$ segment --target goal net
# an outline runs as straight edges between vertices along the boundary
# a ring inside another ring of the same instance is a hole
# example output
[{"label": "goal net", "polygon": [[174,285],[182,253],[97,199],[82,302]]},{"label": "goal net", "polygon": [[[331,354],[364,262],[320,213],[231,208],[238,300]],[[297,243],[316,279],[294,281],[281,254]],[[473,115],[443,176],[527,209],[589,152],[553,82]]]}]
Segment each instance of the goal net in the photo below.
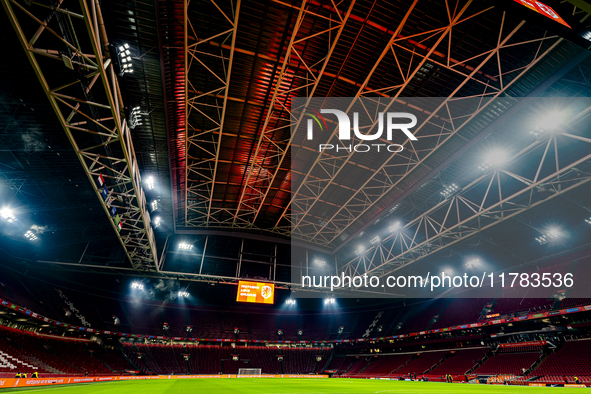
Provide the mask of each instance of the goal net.
[{"label": "goal net", "polygon": [[239,368],[237,377],[243,377],[260,376],[261,374],[261,368]]}]

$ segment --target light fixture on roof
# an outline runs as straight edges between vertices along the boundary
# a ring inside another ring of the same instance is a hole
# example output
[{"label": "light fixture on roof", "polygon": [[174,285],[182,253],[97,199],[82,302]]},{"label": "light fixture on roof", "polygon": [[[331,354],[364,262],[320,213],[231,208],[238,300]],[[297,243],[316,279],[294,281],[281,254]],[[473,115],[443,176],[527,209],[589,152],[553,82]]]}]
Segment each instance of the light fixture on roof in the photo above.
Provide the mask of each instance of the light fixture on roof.
[{"label": "light fixture on roof", "polygon": [[318,266],[322,266],[322,267],[326,265],[326,261],[322,259],[318,258],[314,259],[314,264]]},{"label": "light fixture on roof", "polygon": [[471,258],[465,263],[466,268],[476,268],[480,266],[481,264],[481,260],[478,258]]},{"label": "light fixture on roof", "polygon": [[178,297],[181,298],[187,298],[191,295],[188,292],[184,291],[179,291],[178,293]]},{"label": "light fixture on roof", "polygon": [[286,305],[296,305],[296,300],[291,298],[289,298],[285,301]]},{"label": "light fixture on roof", "polygon": [[370,243],[373,245],[379,244],[380,240],[379,236],[374,236],[374,237],[370,239]]},{"label": "light fixture on roof", "polygon": [[389,231],[392,233],[399,231],[401,229],[402,225],[400,221],[397,221],[395,222],[389,226]]},{"label": "light fixture on roof", "polygon": [[0,210],[0,216],[1,218],[9,223],[11,223],[17,220],[12,209],[5,207]]},{"label": "light fixture on roof", "polygon": [[142,118],[141,119],[142,114],[141,110],[139,106],[137,106],[132,108],[129,112],[129,117],[128,115],[129,122],[129,126],[131,129],[135,129],[138,125],[139,126],[143,125]]},{"label": "light fixture on roof", "polygon": [[336,300],[333,298],[325,298],[324,303],[330,305],[335,304]]},{"label": "light fixture on roof", "polygon": [[362,245],[358,246],[358,247],[355,252],[357,256],[359,256],[363,255],[365,251],[365,247]]},{"label": "light fixture on roof", "polygon": [[179,249],[182,250],[190,250],[194,247],[193,246],[192,244],[184,243],[186,242],[181,242],[179,245]]},{"label": "light fixture on roof", "polygon": [[543,232],[541,236],[535,238],[537,242],[541,245],[543,245],[547,243],[551,240],[559,238],[562,235],[560,230],[559,229],[555,227],[550,227],[552,228],[548,228],[545,232]]},{"label": "light fixture on roof", "polygon": [[131,287],[133,289],[137,289],[142,290],[144,289],[144,285],[140,282],[132,282]]},{"label": "light fixture on roof", "polygon": [[158,228],[160,226],[161,222],[161,218],[158,216],[154,218],[153,222],[153,226],[154,228]]},{"label": "light fixture on roof", "polygon": [[591,225],[591,217],[587,219],[585,219],[585,222]]},{"label": "light fixture on roof", "polygon": [[35,233],[31,232],[33,231],[28,230],[24,235],[29,241],[34,241],[38,239],[38,238]]},{"label": "light fixture on roof", "polygon": [[495,148],[490,150],[484,155],[484,159],[482,163],[478,167],[481,171],[486,172],[490,169],[499,167],[503,165],[506,161],[508,157],[506,150],[499,148]]},{"label": "light fixture on roof", "polygon": [[120,75],[128,73],[133,73],[133,68],[130,49],[129,44],[125,43],[117,48],[117,54],[119,59],[120,65]]},{"label": "light fixture on roof", "polygon": [[445,186],[444,190],[439,193],[446,199],[453,195],[454,194],[459,191],[459,187],[454,183],[450,184],[452,185]]},{"label": "light fixture on roof", "polygon": [[154,189],[155,185],[155,180],[153,176],[148,176],[145,181],[145,184],[148,190],[150,190]]},{"label": "light fixture on roof", "polygon": [[158,208],[158,202],[157,200],[153,200],[150,204],[151,212],[153,212],[157,210]]},{"label": "light fixture on roof", "polygon": [[562,110],[551,110],[545,113],[541,116],[536,119],[534,131],[542,136],[546,131],[551,133],[557,130],[563,122],[565,115]]}]

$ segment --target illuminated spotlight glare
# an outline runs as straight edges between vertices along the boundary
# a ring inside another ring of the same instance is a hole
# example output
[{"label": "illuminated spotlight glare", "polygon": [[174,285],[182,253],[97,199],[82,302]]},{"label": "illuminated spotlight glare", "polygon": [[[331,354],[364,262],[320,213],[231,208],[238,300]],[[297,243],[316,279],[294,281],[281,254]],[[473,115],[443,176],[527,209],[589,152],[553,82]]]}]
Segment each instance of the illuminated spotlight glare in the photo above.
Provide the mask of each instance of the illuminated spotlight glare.
[{"label": "illuminated spotlight glare", "polygon": [[179,244],[179,249],[184,250],[190,250],[194,247],[193,246],[192,244],[185,243],[183,242]]},{"label": "illuminated spotlight glare", "polygon": [[499,148],[495,148],[487,152],[484,156],[484,160],[478,167],[481,171],[485,172],[492,168],[502,166],[507,160],[508,156],[506,151]]},{"label": "illuminated spotlight glare", "polygon": [[557,228],[549,228],[547,231],[543,232],[541,236],[535,238],[536,241],[541,245],[543,245],[549,242],[550,240],[558,238],[562,235],[559,229]]},{"label": "illuminated spotlight glare", "polygon": [[452,268],[450,267],[444,267],[442,270],[442,272],[448,275],[453,275],[453,271],[454,272]]},{"label": "illuminated spotlight glare", "polygon": [[402,226],[400,222],[399,221],[396,221],[389,227],[389,231],[393,233],[398,231],[400,230]]},{"label": "illuminated spotlight glare", "polygon": [[288,298],[290,299],[287,299],[285,303],[288,305],[296,305],[296,300],[294,299]]},{"label": "illuminated spotlight glare", "polygon": [[336,302],[334,298],[326,298],[324,301],[324,303],[328,305],[335,304],[335,302]]},{"label": "illuminated spotlight glare", "polygon": [[178,293],[178,297],[181,298],[187,298],[191,295],[188,292],[184,291],[179,291]]},{"label": "illuminated spotlight glare", "polygon": [[38,239],[38,237],[33,232],[29,230],[24,235],[28,240],[33,241]]},{"label": "illuminated spotlight glare", "polygon": [[154,228],[158,228],[160,226],[161,222],[161,218],[158,216],[154,218],[153,225]]},{"label": "illuminated spotlight glare", "polygon": [[315,259],[314,262],[315,265],[320,266],[324,266],[326,265],[326,261],[322,259]]},{"label": "illuminated spotlight glare", "polygon": [[370,239],[370,243],[373,245],[375,245],[379,243],[380,242],[380,238],[378,236],[374,236],[374,237]]},{"label": "illuminated spotlight glare", "polygon": [[465,263],[466,268],[476,268],[480,266],[481,264],[481,263],[480,259],[476,258],[473,258],[469,260]]},{"label": "illuminated spotlight glare", "polygon": [[148,176],[145,181],[146,186],[148,190],[150,190],[154,189],[155,185],[155,180],[153,176]]},{"label": "illuminated spotlight glare", "polygon": [[153,212],[157,210],[158,208],[158,202],[159,201],[155,200],[150,203],[151,211]]},{"label": "illuminated spotlight glare", "polygon": [[541,117],[537,120],[535,129],[538,133],[542,134],[547,131],[550,132],[554,131],[563,123],[564,119],[564,113],[560,111],[550,111]]},{"label": "illuminated spotlight glare", "polygon": [[356,251],[355,252],[357,256],[359,256],[363,254],[364,254],[365,250],[365,247],[361,245],[356,249]]},{"label": "illuminated spotlight glare", "polygon": [[132,282],[131,287],[133,289],[137,289],[142,290],[144,289],[144,285],[142,283],[138,282]]},{"label": "illuminated spotlight glare", "polygon": [[11,223],[17,220],[12,209],[8,208],[2,208],[0,211],[0,217],[5,220],[9,223]]},{"label": "illuminated spotlight glare", "polygon": [[444,190],[441,192],[439,193],[446,199],[459,191],[459,187],[454,183],[450,184],[452,185],[445,186]]},{"label": "illuminated spotlight glare", "polygon": [[585,222],[591,225],[591,217],[587,219],[585,219]]}]

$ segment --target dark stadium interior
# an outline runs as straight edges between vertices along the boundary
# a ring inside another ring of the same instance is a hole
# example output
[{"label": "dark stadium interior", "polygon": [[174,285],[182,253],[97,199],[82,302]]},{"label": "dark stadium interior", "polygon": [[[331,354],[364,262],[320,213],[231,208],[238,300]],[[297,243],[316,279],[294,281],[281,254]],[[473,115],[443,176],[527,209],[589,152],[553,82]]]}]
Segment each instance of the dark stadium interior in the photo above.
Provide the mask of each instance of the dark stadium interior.
[{"label": "dark stadium interior", "polygon": [[[561,384],[578,381],[591,386],[591,142],[591,56],[581,32],[591,30],[588,10],[564,1],[546,0],[572,28],[567,29],[513,1],[429,0],[320,0],[136,1],[122,0],[40,1],[2,0],[0,85],[0,378],[13,378],[16,372],[38,373],[40,377],[83,376],[238,374],[241,368],[260,369],[262,374],[327,375],[340,378],[425,377],[432,381],[465,381]],[[317,97],[439,98],[465,115],[444,120],[438,135],[422,135],[423,141],[380,168],[355,154],[324,180],[291,167],[318,158],[290,135],[292,98]],[[297,275],[423,275],[428,272],[482,272],[573,275],[576,285],[529,289],[497,286],[493,291],[414,289],[397,299],[370,289],[366,292],[312,288],[303,293]],[[238,303],[236,292],[239,279],[274,284],[274,304]],[[569,111],[559,132],[546,132],[531,125],[551,111],[545,105],[556,102]],[[492,148],[510,152],[501,170],[480,169]],[[96,39],[107,46],[97,48],[86,27],[97,6],[101,10]],[[133,72],[125,73],[118,52],[128,43]],[[28,41],[37,32],[40,38],[26,51],[17,34],[15,20]],[[342,195],[347,204],[331,204],[334,195]],[[38,77],[46,78],[50,91],[46,93]],[[487,104],[472,108],[466,98]],[[130,129],[136,107],[140,120]],[[103,53],[103,61],[84,53]]]}]

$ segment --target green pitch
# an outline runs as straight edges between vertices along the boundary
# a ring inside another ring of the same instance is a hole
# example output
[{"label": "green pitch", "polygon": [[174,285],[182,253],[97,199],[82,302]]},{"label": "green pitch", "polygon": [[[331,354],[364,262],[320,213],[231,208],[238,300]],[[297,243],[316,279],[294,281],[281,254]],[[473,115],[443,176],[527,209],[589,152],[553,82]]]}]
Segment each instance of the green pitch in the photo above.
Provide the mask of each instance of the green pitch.
[{"label": "green pitch", "polygon": [[270,394],[323,393],[381,393],[385,394],[406,393],[441,393],[460,394],[481,393],[492,394],[501,393],[505,394],[520,393],[563,393],[584,392],[591,393],[591,389],[571,388],[552,388],[455,384],[427,382],[382,381],[378,380],[352,379],[258,379],[244,378],[236,379],[222,379],[165,380],[108,382],[61,386],[49,386],[21,389],[5,389],[1,392],[50,392],[58,394],[75,394],[79,393],[90,394],[117,394],[121,393],[146,394],[184,394],[197,393],[214,394],[237,393]]}]

